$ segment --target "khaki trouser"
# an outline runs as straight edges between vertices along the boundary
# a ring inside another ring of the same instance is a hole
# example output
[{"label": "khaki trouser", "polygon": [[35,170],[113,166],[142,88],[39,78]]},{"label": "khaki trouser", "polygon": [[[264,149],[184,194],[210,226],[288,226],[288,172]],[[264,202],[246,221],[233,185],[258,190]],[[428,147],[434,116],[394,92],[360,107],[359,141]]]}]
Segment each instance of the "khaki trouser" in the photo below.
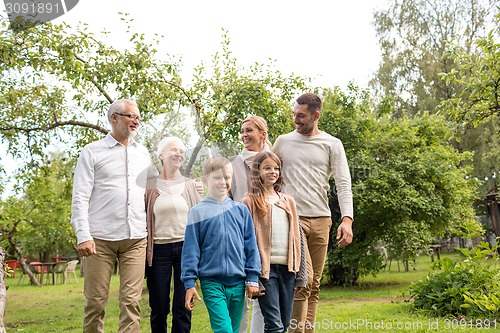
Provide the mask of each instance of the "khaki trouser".
[{"label": "khaki trouser", "polygon": [[327,253],[329,238],[329,234],[332,223],[331,217],[300,217],[300,222],[303,229],[306,241],[308,278],[307,286],[299,292],[295,294],[291,325],[288,332],[314,332],[314,328],[316,323],[316,314],[318,305],[321,280]]},{"label": "khaki trouser", "polygon": [[104,333],[104,314],[109,292],[110,281],[117,257],[119,263],[120,285],[119,298],[120,312],[118,333],[140,333],[140,302],[144,281],[146,238],[141,239],[131,239],[119,241],[106,241],[95,239],[97,254],[85,258],[84,277],[84,293],[85,297],[83,327],[83,331],[87,333]]}]

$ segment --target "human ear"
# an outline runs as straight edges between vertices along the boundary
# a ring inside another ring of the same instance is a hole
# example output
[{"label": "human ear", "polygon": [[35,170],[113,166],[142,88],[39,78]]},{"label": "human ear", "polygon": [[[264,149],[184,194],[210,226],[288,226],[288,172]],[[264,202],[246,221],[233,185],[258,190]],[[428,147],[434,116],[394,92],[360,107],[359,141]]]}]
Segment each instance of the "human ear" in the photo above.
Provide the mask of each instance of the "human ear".
[{"label": "human ear", "polygon": [[318,111],[316,111],[314,115],[314,120],[318,120],[320,117],[320,112]]}]

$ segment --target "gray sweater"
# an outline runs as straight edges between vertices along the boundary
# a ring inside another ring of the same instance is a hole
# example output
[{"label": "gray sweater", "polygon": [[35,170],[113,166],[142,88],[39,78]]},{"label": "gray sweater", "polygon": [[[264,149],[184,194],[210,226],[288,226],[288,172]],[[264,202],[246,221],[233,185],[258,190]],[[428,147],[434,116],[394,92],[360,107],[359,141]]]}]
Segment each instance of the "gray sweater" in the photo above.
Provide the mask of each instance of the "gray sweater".
[{"label": "gray sweater", "polygon": [[328,202],[329,180],[333,175],[342,217],[347,216],[353,218],[353,206],[351,186],[351,178],[346,156],[342,142],[338,139],[325,132],[312,136],[304,136],[294,131],[287,134],[279,136],[273,146],[272,151],[279,156],[283,164],[283,177],[284,185],[283,192],[289,194],[296,200],[298,216],[310,217],[331,216]]}]

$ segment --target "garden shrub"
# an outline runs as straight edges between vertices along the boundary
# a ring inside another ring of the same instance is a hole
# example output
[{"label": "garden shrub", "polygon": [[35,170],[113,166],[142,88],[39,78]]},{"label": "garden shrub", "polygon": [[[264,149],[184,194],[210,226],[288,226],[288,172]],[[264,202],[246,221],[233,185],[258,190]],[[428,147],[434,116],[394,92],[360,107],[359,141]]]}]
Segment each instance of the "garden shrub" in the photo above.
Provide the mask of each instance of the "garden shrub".
[{"label": "garden shrub", "polygon": [[433,264],[433,271],[423,279],[411,285],[410,290],[410,300],[413,300],[413,307],[419,311],[426,312],[430,315],[447,317],[451,316],[458,317],[465,316],[471,318],[496,318],[500,311],[500,273],[496,265],[497,259],[496,251],[498,246],[496,244],[492,249],[488,243],[484,242],[471,250],[458,248],[465,258],[453,261],[448,258],[441,259]]}]

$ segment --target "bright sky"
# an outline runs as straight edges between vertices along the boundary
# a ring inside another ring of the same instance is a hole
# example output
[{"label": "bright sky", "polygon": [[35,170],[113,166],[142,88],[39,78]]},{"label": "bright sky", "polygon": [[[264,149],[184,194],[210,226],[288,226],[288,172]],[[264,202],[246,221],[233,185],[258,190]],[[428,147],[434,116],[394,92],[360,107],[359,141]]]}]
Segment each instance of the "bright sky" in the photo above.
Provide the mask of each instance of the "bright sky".
[{"label": "bright sky", "polygon": [[162,51],[183,57],[183,79],[191,79],[192,69],[202,61],[209,62],[214,53],[221,50],[220,46],[222,29],[227,29],[231,42],[231,49],[241,65],[249,65],[255,62],[267,62],[269,58],[276,60],[276,67],[284,73],[313,77],[316,85],[327,87],[339,86],[344,87],[351,80],[365,87],[371,75],[376,69],[380,59],[380,53],[372,23],[374,9],[386,8],[388,0],[311,0],[307,1],[287,0],[255,0],[251,1],[225,0],[186,0],[169,2],[157,0],[80,0],[77,6],[54,23],[64,21],[73,26],[79,21],[86,22],[92,30],[98,32],[104,29],[111,31],[116,38],[109,41],[118,44],[126,41],[124,33],[126,28],[117,12],[126,12],[134,19],[132,30],[152,36],[155,32],[164,36]]}]

